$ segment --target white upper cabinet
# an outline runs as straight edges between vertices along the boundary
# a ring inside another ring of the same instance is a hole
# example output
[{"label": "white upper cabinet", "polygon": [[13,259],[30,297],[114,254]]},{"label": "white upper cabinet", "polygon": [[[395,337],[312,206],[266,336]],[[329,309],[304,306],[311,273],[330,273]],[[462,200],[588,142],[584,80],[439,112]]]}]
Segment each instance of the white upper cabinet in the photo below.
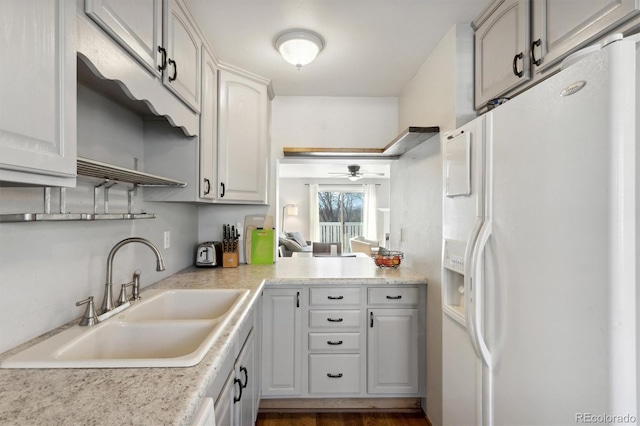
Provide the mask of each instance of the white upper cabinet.
[{"label": "white upper cabinet", "polygon": [[201,46],[202,42],[197,32],[195,23],[191,21],[183,3],[173,0],[167,0],[165,14],[165,28],[163,45],[166,50],[167,60],[163,73],[163,83],[196,112],[200,112],[201,56]]},{"label": "white upper cabinet", "polygon": [[530,79],[529,57],[528,52],[530,36],[529,23],[529,0],[504,0],[494,9],[489,9],[474,22],[475,36],[475,108],[481,108],[489,101],[506,92],[524,83]]},{"label": "white upper cabinet", "polygon": [[484,109],[489,101],[501,97],[510,97],[551,75],[558,70],[562,60],[572,53],[591,44],[616,31],[631,32],[640,22],[640,3],[636,0],[493,0],[472,24],[475,31],[475,107],[479,110]]},{"label": "white upper cabinet", "polygon": [[202,64],[202,103],[200,121],[200,178],[199,182],[200,198],[208,200],[215,200],[216,196],[217,143],[217,67],[212,57],[203,46],[202,53],[203,57]]},{"label": "white upper cabinet", "polygon": [[269,102],[266,85],[222,69],[219,76],[218,165],[218,202],[263,204],[267,203],[268,149],[268,130]]},{"label": "white upper cabinet", "polygon": [[75,186],[76,162],[76,88],[75,3],[63,0],[0,0],[2,22],[0,42],[3,76],[0,80],[0,95],[2,99],[0,110],[0,181],[52,186]]},{"label": "white upper cabinet", "polygon": [[532,0],[532,17],[533,21],[532,32],[532,52],[535,61],[534,65],[536,72],[541,72],[560,61],[570,52],[598,38],[610,29],[618,24],[639,14],[639,6],[636,0]]},{"label": "white upper cabinet", "polygon": [[86,0],[85,11],[98,25],[108,33],[154,75],[160,76],[164,56],[162,50],[162,0]]},{"label": "white upper cabinet", "polygon": [[[202,42],[196,23],[182,0],[84,0],[84,14],[91,19],[78,18],[77,27],[79,40],[78,55],[98,77],[98,86],[100,79],[118,82],[127,97],[145,102],[154,114],[166,117],[174,126],[181,127],[188,136],[197,135],[201,97],[201,55]],[[159,90],[163,85],[169,90]],[[129,54],[121,55],[123,49]],[[105,91],[113,90],[106,86]]]}]

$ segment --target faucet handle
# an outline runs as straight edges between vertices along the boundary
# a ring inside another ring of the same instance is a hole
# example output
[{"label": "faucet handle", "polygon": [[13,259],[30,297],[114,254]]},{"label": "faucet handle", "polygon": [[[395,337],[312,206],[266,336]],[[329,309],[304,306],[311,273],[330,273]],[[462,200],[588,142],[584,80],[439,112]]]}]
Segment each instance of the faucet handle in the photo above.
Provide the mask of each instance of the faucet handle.
[{"label": "faucet handle", "polygon": [[140,288],[140,282],[141,270],[138,269],[134,271],[133,278],[132,285],[133,283],[132,296],[132,300],[136,301],[140,300],[140,294],[139,296]]},{"label": "faucet handle", "polygon": [[115,304],[116,307],[120,306],[128,302],[129,300],[126,293],[126,288],[134,285],[133,281],[128,283],[124,284],[121,285],[121,290],[118,299]]},{"label": "faucet handle", "polygon": [[79,323],[80,326],[89,326],[94,325],[98,323],[98,321],[93,301],[93,296],[91,296],[86,299],[78,302],[76,302],[76,306],[80,306],[87,303],[87,307],[84,314]]}]

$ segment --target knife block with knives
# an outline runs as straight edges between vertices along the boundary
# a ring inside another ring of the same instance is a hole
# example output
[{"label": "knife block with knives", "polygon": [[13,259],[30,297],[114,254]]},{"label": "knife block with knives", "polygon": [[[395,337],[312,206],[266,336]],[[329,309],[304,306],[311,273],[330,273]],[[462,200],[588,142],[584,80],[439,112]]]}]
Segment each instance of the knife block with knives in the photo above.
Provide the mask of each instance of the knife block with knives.
[{"label": "knife block with knives", "polygon": [[233,267],[238,267],[239,263],[238,250],[238,242],[240,234],[234,225],[225,224],[223,227],[223,239],[222,243],[223,247],[222,260],[222,268]]}]

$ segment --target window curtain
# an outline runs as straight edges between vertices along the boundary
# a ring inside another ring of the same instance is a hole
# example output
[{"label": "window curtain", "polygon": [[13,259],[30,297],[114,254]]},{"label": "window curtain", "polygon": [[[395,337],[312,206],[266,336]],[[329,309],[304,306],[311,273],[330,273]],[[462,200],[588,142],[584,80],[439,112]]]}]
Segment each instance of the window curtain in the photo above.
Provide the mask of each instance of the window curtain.
[{"label": "window curtain", "polygon": [[377,240],[377,207],[376,184],[363,184],[364,199],[363,202],[363,235],[366,239],[373,240]]},{"label": "window curtain", "polygon": [[309,221],[310,231],[309,229],[310,240],[313,242],[321,242],[320,237],[319,209],[318,199],[319,184],[309,184]]}]

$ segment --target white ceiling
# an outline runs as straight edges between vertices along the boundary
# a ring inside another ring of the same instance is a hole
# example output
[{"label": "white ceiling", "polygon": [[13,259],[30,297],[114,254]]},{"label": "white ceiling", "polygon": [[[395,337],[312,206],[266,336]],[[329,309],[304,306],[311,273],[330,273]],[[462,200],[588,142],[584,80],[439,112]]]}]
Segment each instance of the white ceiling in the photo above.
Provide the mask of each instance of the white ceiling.
[{"label": "white ceiling", "polygon": [[[219,59],[271,80],[276,96],[397,96],[405,85],[414,75],[445,34],[457,23],[470,23],[490,0],[186,0]],[[273,46],[274,38],[284,30],[302,28],[317,32],[324,38],[325,47],[314,62],[298,70],[283,60]]]}]

